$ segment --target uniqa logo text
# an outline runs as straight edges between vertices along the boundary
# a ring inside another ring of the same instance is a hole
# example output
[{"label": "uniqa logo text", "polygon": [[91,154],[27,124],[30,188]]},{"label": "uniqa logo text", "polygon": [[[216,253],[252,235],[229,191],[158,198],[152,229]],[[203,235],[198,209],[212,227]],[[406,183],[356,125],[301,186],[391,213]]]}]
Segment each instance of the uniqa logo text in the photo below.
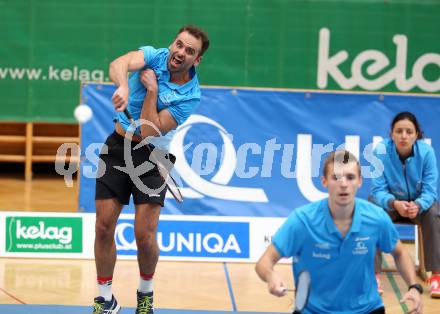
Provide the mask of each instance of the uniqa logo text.
[{"label": "uniqa logo text", "polygon": [[175,249],[177,252],[181,252],[185,249],[191,252],[200,252],[205,251],[209,253],[226,253],[230,251],[234,251],[237,253],[241,253],[240,247],[236,238],[233,234],[229,234],[228,238],[225,241],[218,233],[210,233],[203,235],[200,233],[188,233],[187,235],[171,232],[167,240],[168,245],[164,243],[165,241],[162,233],[158,233],[158,243],[161,251],[169,252]]}]

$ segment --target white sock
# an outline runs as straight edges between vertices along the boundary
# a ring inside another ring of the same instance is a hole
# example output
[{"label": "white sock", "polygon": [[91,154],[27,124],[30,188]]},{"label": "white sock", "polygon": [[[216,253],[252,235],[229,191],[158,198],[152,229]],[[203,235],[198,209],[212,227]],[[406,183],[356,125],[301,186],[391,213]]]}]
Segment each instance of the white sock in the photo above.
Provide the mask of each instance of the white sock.
[{"label": "white sock", "polygon": [[141,277],[140,278],[139,284],[138,291],[144,293],[152,292],[153,290],[153,279],[147,280],[146,280]]},{"label": "white sock", "polygon": [[98,284],[99,296],[100,296],[104,297],[105,301],[111,301],[112,297],[112,283],[111,281],[103,284]]}]

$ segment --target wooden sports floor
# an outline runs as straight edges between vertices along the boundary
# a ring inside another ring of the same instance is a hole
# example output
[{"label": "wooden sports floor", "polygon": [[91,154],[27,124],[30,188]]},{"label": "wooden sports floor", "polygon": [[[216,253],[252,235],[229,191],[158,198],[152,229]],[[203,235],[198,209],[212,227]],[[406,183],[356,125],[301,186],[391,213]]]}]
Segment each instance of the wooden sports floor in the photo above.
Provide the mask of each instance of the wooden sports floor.
[{"label": "wooden sports floor", "polygon": [[[290,313],[294,295],[278,299],[268,294],[265,284],[258,279],[254,271],[254,264],[246,263],[233,263],[171,262],[160,261],[156,272],[154,285],[155,297],[155,307],[159,309],[158,314],[173,313],[180,309],[179,313],[217,313],[214,311],[231,312],[273,312]],[[37,259],[0,258],[0,314],[29,313],[91,313],[91,303],[96,294],[95,276],[95,267],[92,260]],[[77,187],[67,188],[62,180],[54,175],[36,174],[31,182],[26,183],[21,174],[0,174],[0,211],[76,212]],[[124,309],[121,314],[132,313],[135,305],[135,293],[138,282],[138,273],[136,261],[117,261],[113,285],[114,294]],[[406,287],[401,277],[395,273],[382,274],[382,281],[385,291],[383,298],[387,313],[406,313],[406,307],[399,304],[399,300]],[[429,297],[429,292],[424,292],[425,314],[440,314],[440,300],[434,300]],[[292,288],[293,286],[289,265],[279,265],[278,269]],[[408,250],[413,256],[414,250],[412,244],[406,244]],[[392,263],[387,256],[388,263]]]}]

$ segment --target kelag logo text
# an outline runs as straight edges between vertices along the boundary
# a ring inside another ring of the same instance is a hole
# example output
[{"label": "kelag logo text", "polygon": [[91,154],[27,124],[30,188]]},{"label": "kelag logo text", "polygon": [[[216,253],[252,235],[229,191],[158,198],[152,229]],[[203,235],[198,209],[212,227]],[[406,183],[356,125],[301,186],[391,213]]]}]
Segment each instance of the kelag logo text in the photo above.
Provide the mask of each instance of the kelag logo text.
[{"label": "kelag logo text", "polygon": [[38,217],[16,216],[16,217],[6,217],[6,252],[39,252],[56,253],[60,252],[67,253],[82,252],[82,219],[73,217]]}]

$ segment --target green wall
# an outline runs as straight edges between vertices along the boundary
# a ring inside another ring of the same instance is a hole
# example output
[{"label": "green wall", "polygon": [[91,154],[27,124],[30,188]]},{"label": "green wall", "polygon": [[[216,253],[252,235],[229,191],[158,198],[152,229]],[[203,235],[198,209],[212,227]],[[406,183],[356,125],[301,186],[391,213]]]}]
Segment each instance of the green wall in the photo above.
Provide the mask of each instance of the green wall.
[{"label": "green wall", "polygon": [[[211,46],[199,68],[199,79],[203,85],[239,86],[310,89],[373,91],[424,93],[440,94],[440,36],[438,19],[440,15],[440,1],[403,0],[399,1],[330,1],[246,0],[172,0],[162,1],[130,0],[124,1],[102,0],[77,1],[51,0],[22,0],[12,1],[0,0],[0,89],[2,106],[0,120],[32,120],[73,122],[72,109],[79,103],[80,80],[107,81],[107,68],[110,61],[125,52],[146,45],[165,48],[171,42],[178,28],[187,23],[194,23],[206,29],[211,39]],[[337,65],[337,58],[346,59]],[[325,45],[330,47],[326,54]]]}]

